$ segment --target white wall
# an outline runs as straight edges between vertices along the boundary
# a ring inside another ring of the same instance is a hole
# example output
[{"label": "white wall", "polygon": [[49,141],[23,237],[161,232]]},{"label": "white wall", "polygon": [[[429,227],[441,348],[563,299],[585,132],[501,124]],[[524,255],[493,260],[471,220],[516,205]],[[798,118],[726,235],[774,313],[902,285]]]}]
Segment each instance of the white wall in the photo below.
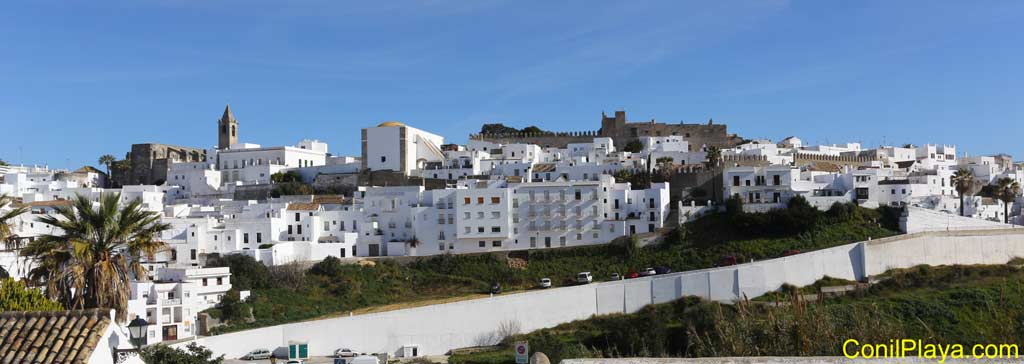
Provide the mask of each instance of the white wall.
[{"label": "white wall", "polygon": [[895,268],[907,268],[921,264],[939,265],[958,264],[1002,264],[1015,257],[1024,257],[1024,230],[1014,230],[927,232],[851,244],[780,258],[745,264],[643,278],[529,292],[357,316],[328,319],[269,327],[199,339],[217,354],[237,357],[254,348],[265,347],[272,349],[286,345],[288,340],[308,340],[311,355],[325,355],[342,346],[365,352],[395,352],[401,345],[418,344],[422,355],[442,354],[453,348],[472,346],[477,336],[494,331],[505,320],[518,320],[525,331],[548,327],[598,314],[634,312],[647,304],[665,302],[687,295],[719,301],[734,301],[744,297],[752,298],[779,288],[785,283],[802,286],[827,276],[852,280],[857,280]]}]

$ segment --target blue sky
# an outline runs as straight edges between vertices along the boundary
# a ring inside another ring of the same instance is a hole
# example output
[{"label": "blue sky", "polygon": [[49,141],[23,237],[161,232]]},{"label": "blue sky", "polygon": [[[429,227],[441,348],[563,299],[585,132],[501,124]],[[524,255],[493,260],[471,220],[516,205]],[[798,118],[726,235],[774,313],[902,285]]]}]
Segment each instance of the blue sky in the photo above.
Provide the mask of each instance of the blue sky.
[{"label": "blue sky", "polygon": [[6,4],[0,14],[0,126],[6,135],[0,146],[0,160],[71,168],[94,163],[101,153],[123,157],[132,143],[157,142],[202,147],[216,145],[216,120],[228,102],[239,119],[241,140],[266,145],[290,145],[305,137],[327,141],[333,154],[358,155],[359,128],[397,119],[460,143],[483,123],[496,121],[519,127],[534,124],[548,130],[594,130],[602,111],[626,110],[631,120],[706,122],[710,117],[744,137],[776,139],[795,134],[812,143],[859,141],[867,145],[933,142],[955,144],[970,154],[1010,153],[1023,158],[1024,78],[1024,2],[868,1],[628,1],[409,1],[405,2],[277,1],[21,1]]}]

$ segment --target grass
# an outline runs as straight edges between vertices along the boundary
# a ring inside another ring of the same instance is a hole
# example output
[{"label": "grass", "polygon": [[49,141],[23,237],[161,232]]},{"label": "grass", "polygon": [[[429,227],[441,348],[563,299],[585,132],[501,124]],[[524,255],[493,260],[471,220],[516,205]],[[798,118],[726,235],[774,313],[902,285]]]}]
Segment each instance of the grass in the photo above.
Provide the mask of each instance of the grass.
[{"label": "grass", "polygon": [[[505,254],[446,255],[419,259],[404,265],[382,259],[374,266],[344,265],[334,260],[325,260],[306,272],[295,266],[265,268],[250,258],[229,256],[214,265],[231,266],[233,283],[238,290],[251,289],[253,294],[247,303],[229,302],[228,306],[207,311],[213,316],[224,317],[230,324],[216,328],[213,333],[219,333],[346,314],[350,312],[373,312],[478,297],[487,293],[492,282],[499,282],[505,291],[535,289],[540,278],[551,278],[553,286],[570,285],[579,271],[591,271],[596,280],[607,280],[613,272],[623,274],[648,267],[663,266],[679,271],[712,267],[728,255],[740,262],[778,257],[791,250],[808,251],[897,234],[886,226],[883,212],[849,206],[840,213],[803,210],[798,214],[788,210],[765,214],[723,214],[711,215],[678,228],[666,236],[662,244],[638,248],[627,238],[613,244],[511,253],[529,262],[525,268],[510,267]],[[251,308],[255,321],[245,322],[239,314]],[[795,216],[803,223],[786,225]]]},{"label": "grass", "polygon": [[[928,343],[961,344],[1018,343],[1024,340],[1024,271],[1015,265],[973,266],[918,267],[887,272],[887,279],[862,291],[813,303],[794,300],[788,305],[776,307],[747,301],[730,306],[689,297],[668,303],[649,306],[634,314],[598,316],[519,336],[512,340],[528,340],[532,350],[544,352],[554,362],[567,358],[590,357],[664,357],[779,356],[842,356],[842,342],[851,338],[863,343],[884,343],[893,338],[921,339]],[[467,354],[457,357],[459,364],[494,363],[510,363],[512,358],[501,352]]]}]

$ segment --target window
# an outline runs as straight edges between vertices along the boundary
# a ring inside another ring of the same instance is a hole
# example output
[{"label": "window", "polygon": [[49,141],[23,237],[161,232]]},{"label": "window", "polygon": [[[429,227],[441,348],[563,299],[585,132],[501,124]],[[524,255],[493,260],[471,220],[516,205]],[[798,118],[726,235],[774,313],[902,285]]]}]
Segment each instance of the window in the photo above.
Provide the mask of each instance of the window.
[{"label": "window", "polygon": [[248,244],[249,242],[249,234],[247,233],[243,233],[243,243]]},{"label": "window", "polygon": [[738,176],[733,176],[733,186],[740,186],[740,177]]},{"label": "window", "polygon": [[480,248],[484,248],[486,246],[486,242],[481,240],[481,241],[478,242]]},{"label": "window", "polygon": [[491,204],[499,204],[501,199],[500,197],[492,197],[491,200]]},{"label": "window", "polygon": [[480,211],[481,212],[477,212],[477,218],[480,219],[484,219],[484,212]]},{"label": "window", "polygon": [[483,204],[484,202],[484,198],[482,197],[478,197],[477,200],[477,204]]},{"label": "window", "polygon": [[469,212],[464,212],[464,220],[467,220],[471,218],[471,213]]},{"label": "window", "polygon": [[256,233],[256,241],[257,243],[261,243],[262,241],[262,234],[260,233]]},{"label": "window", "polygon": [[532,248],[536,248],[536,237],[530,237],[530,247]]},{"label": "window", "polygon": [[202,281],[202,285],[205,286],[203,287],[208,286],[208,280],[207,278],[203,278]]},{"label": "window", "polygon": [[465,197],[464,200],[464,204],[466,204],[467,205],[471,203],[471,198],[467,197]]},{"label": "window", "polygon": [[546,248],[550,248],[551,246],[551,237],[545,237],[545,246]]},{"label": "window", "polygon": [[479,233],[483,233],[485,232],[485,228],[483,226],[479,226],[477,229],[478,234]]},{"label": "window", "polygon": [[324,221],[323,224],[323,230],[325,231],[329,231],[330,225],[328,221]]},{"label": "window", "polygon": [[[578,201],[582,199],[582,194],[580,190],[575,190],[574,194],[574,199]],[[586,177],[583,178],[586,179]]]},{"label": "window", "polygon": [[566,237],[564,236],[560,236],[559,238],[560,246],[563,246],[563,248],[566,244]]},{"label": "window", "polygon": [[496,211],[492,211],[494,212],[491,212],[491,217],[492,219],[496,219],[500,218],[500,212]]},{"label": "window", "polygon": [[653,198],[648,201],[649,203],[649,208],[655,208],[655,202]]},{"label": "window", "polygon": [[381,156],[381,163],[385,163],[386,161],[386,156]]},{"label": "window", "polygon": [[293,227],[292,225],[288,225],[288,235],[293,234]]},{"label": "window", "polygon": [[472,233],[471,232],[471,227],[466,226],[465,228],[464,226],[464,230],[466,234]]},{"label": "window", "polygon": [[294,216],[294,221],[298,222],[299,220],[300,222],[300,213],[295,213]]},{"label": "window", "polygon": [[217,280],[217,285],[223,285],[223,279],[222,277],[218,277]]},{"label": "window", "polygon": [[492,241],[492,247],[501,247],[502,245],[501,241]]},{"label": "window", "polygon": [[577,241],[581,241],[583,239],[583,235],[581,233],[577,233],[576,235],[576,239]]},{"label": "window", "polygon": [[495,226],[491,227],[491,232],[494,233],[500,233],[501,231],[501,227],[499,226]]},{"label": "window", "polygon": [[196,260],[197,258],[196,249],[191,249],[190,252],[191,260]]}]

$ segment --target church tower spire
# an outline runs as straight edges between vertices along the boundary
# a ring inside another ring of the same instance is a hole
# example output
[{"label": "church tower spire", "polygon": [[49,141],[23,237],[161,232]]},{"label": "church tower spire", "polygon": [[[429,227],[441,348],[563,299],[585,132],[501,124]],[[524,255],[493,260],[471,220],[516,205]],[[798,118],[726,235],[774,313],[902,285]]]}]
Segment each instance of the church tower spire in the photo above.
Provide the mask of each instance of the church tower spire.
[{"label": "church tower spire", "polygon": [[218,149],[225,149],[238,142],[238,136],[237,132],[238,122],[234,116],[229,105],[227,105],[222,116],[218,121]]}]

